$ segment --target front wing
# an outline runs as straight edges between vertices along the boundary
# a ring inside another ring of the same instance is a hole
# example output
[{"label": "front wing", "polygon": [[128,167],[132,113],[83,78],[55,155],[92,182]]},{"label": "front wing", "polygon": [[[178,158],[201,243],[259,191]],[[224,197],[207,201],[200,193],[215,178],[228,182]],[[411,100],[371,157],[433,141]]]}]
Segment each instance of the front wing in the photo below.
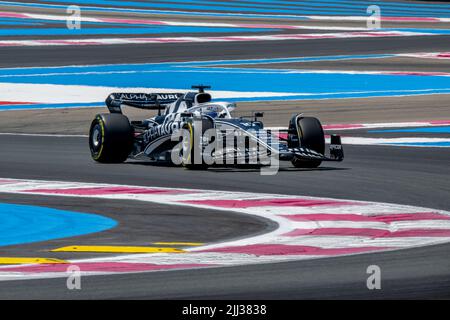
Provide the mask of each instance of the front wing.
[{"label": "front wing", "polygon": [[282,161],[290,161],[295,158],[299,160],[309,161],[313,160],[328,161],[343,161],[344,157],[343,145],[342,147],[340,136],[332,135],[329,147],[329,155],[323,154],[305,147],[289,148],[286,143],[280,142],[276,139],[268,143],[268,140],[260,140],[261,144],[267,146],[262,148],[260,147],[251,149],[247,148],[243,149],[235,148],[223,148],[221,152],[216,152],[214,156],[215,160],[215,163],[236,163],[240,164],[251,163],[248,159],[253,159],[254,163],[259,163],[262,158],[266,163],[269,157],[277,157]]}]

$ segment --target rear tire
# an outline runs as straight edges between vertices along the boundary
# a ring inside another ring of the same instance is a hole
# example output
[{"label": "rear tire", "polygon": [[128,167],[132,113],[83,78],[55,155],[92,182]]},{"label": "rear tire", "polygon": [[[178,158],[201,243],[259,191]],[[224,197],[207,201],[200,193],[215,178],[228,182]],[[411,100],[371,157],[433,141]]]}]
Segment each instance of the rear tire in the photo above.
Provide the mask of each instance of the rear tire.
[{"label": "rear tire", "polygon": [[92,122],[89,133],[89,143],[92,159],[101,163],[121,163],[125,161],[132,150],[133,142],[133,129],[127,117],[121,114],[98,114]]},{"label": "rear tire", "polygon": [[[300,143],[301,147],[304,147],[315,151],[323,155],[325,151],[325,139],[324,132],[322,126],[320,122],[317,118],[311,117],[304,117],[298,119],[298,131]],[[300,158],[294,157],[292,163],[295,167],[300,168],[315,168],[319,166],[323,162],[320,160],[303,160]]]}]

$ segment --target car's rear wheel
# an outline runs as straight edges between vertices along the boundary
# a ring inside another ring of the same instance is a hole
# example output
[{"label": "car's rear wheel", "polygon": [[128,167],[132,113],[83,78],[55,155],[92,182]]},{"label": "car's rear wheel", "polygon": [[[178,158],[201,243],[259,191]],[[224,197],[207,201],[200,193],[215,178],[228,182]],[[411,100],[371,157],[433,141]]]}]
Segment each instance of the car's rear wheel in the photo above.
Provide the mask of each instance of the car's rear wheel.
[{"label": "car's rear wheel", "polygon": [[132,150],[133,142],[133,129],[127,117],[121,114],[98,114],[92,122],[89,133],[89,145],[92,157],[95,161],[103,163],[120,163],[125,161]]},{"label": "car's rear wheel", "polygon": [[[311,117],[300,117],[297,121],[298,133],[301,146],[315,151],[323,155],[325,151],[325,139],[324,132],[322,126],[320,122],[317,118]],[[322,160],[305,160],[295,156],[292,160],[292,164],[296,167],[301,168],[315,168],[321,165]]]}]

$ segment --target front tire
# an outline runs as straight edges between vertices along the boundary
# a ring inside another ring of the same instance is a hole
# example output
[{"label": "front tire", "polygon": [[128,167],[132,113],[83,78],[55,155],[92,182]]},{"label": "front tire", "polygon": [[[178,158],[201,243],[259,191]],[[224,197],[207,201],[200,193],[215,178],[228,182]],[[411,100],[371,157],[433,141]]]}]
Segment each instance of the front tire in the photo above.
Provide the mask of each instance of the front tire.
[{"label": "front tire", "polygon": [[[199,131],[198,133],[195,131],[200,129],[194,124],[199,122],[195,121],[186,124],[183,128],[189,136],[183,138],[182,146],[182,150],[181,161],[183,167],[190,170],[206,170],[208,167],[203,158],[203,145],[202,140],[205,133],[208,129],[214,128],[214,123],[212,119],[208,117],[204,117],[201,121],[201,136]],[[196,137],[195,134],[200,134],[200,137]]]},{"label": "front tire", "polygon": [[[300,146],[313,150],[321,154],[325,154],[325,139],[324,132],[322,126],[320,122],[317,118],[311,117],[303,117],[298,119],[297,125],[299,138],[300,142]],[[298,168],[317,168],[323,162],[320,160],[304,160],[295,156],[292,160],[293,165]]]},{"label": "front tire", "polygon": [[121,163],[125,161],[132,150],[133,142],[133,129],[127,117],[121,114],[98,114],[92,122],[89,133],[89,146],[93,160],[102,163]]}]

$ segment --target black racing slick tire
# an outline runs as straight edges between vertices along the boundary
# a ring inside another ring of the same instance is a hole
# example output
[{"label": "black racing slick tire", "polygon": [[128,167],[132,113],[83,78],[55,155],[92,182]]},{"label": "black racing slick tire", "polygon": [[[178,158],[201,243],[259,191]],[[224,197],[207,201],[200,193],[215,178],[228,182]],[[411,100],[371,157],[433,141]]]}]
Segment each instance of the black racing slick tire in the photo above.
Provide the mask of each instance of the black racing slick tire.
[{"label": "black racing slick tire", "polygon": [[[301,146],[315,151],[321,154],[325,154],[325,137],[324,132],[322,126],[320,122],[317,118],[311,117],[303,117],[299,118],[297,124],[299,137]],[[315,168],[321,165],[322,160],[304,160],[300,158],[295,157],[291,160],[293,165],[298,168]]]},{"label": "black racing slick tire", "polygon": [[93,160],[102,163],[122,163],[127,159],[132,149],[134,131],[127,117],[121,114],[98,114],[92,122],[89,133],[89,146]]}]

